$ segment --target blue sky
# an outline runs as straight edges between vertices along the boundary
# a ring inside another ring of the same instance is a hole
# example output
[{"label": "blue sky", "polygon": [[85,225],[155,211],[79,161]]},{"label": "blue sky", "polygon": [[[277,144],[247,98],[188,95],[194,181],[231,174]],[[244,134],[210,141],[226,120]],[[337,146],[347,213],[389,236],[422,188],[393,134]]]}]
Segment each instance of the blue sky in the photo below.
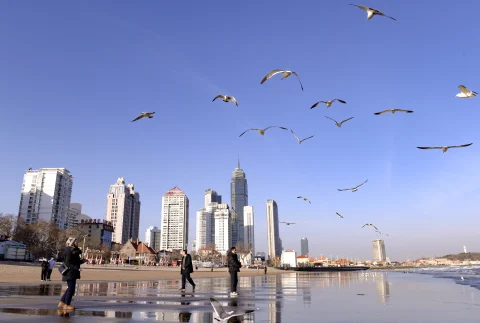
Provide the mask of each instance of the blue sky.
[{"label": "blue sky", "polygon": [[[377,16],[367,22],[365,12],[344,2],[298,2],[286,1],[229,3],[214,1],[184,4],[155,1],[104,1],[62,2],[13,1],[0,3],[0,84],[2,184],[0,211],[17,213],[23,174],[30,167],[67,167],[75,177],[72,201],[82,203],[86,214],[104,219],[107,189],[121,176],[141,193],[141,239],[147,226],[160,224],[161,196],[177,184],[190,198],[190,242],[195,236],[195,211],[202,207],[204,189],[213,188],[229,200],[229,181],[239,153],[249,184],[249,202],[255,207],[256,251],[266,251],[266,199],[277,200],[281,220],[298,222],[296,226],[280,227],[284,247],[299,250],[301,237],[308,237],[313,255],[372,258],[371,240],[380,237],[370,228],[359,229],[367,221],[391,235],[385,238],[387,253],[393,260],[460,252],[465,244],[470,251],[479,250],[478,229],[479,132],[473,120],[480,118],[479,99],[456,99],[459,83],[479,92],[478,12],[480,3],[466,0],[461,8],[452,1],[424,1],[412,4],[371,0],[360,4],[376,8],[398,20]],[[271,129],[263,137],[253,131],[238,137],[246,128],[278,125],[294,129],[300,137],[316,136],[299,146],[290,132]],[[272,69],[297,70],[305,87],[303,92],[293,76],[282,81],[278,75],[260,86],[261,79]],[[420,151],[415,146],[470,144],[468,148],[447,151]],[[414,110],[414,114],[372,115],[376,111],[397,107]],[[232,103],[210,102],[219,92],[237,97],[239,108]],[[310,111],[312,103],[335,98],[347,100],[347,105],[335,103],[328,109],[322,105]],[[156,111],[155,119],[129,122],[142,111]],[[362,183],[366,178],[370,181],[355,193],[336,191]],[[353,115],[354,119],[338,128],[325,115],[340,121]],[[311,205],[296,198],[299,194],[311,198]],[[335,212],[343,214],[345,219],[336,218]]]}]

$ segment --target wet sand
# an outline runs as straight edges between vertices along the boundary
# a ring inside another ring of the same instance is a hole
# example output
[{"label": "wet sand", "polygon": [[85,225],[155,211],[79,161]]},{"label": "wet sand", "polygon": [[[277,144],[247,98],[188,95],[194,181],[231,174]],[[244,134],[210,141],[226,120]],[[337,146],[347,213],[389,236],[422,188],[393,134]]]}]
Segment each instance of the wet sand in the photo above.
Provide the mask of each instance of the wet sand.
[{"label": "wet sand", "polygon": [[[87,265],[82,266],[81,281],[90,282],[129,281],[145,281],[169,279],[178,279],[180,275],[178,267],[159,267],[137,266],[110,266]],[[20,264],[10,263],[8,264],[0,264],[0,284],[9,284],[14,283],[18,284],[27,283],[57,283],[61,281],[61,276],[57,268],[52,271],[51,282],[40,282],[41,269],[39,264]],[[228,268],[214,268],[213,272],[208,268],[200,268],[191,275],[193,279],[204,278],[229,277]],[[239,276],[264,276],[264,270],[248,269],[241,269]],[[266,275],[284,274],[285,271],[269,268]]]}]

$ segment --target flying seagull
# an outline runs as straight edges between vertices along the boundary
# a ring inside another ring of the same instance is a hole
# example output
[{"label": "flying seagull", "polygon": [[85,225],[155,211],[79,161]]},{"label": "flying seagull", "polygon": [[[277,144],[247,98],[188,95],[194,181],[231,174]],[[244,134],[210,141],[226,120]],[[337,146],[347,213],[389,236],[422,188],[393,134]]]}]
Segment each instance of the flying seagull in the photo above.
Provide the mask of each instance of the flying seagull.
[{"label": "flying seagull", "polygon": [[341,218],[345,218],[337,212],[336,211],[336,215]]},{"label": "flying seagull", "polygon": [[333,102],[337,101],[341,103],[346,104],[346,101],[339,99],[332,99],[334,100],[326,101],[320,101],[315,103],[310,109],[312,109],[316,107],[321,103],[325,103],[327,108],[329,108],[332,104]]},{"label": "flying seagull", "polygon": [[397,109],[389,109],[379,112],[374,113],[375,115],[379,115],[390,112],[393,114],[395,114],[395,112],[403,112],[408,113],[412,113],[415,111],[409,110],[400,109],[396,108]]},{"label": "flying seagull", "polygon": [[365,224],[361,227],[364,228],[366,226],[370,226],[374,228],[376,228],[374,229],[378,231],[377,227],[374,225],[370,223],[366,223],[368,224]]},{"label": "flying seagull", "polygon": [[245,310],[225,311],[224,307],[216,300],[212,297],[210,297],[210,301],[215,313],[218,317],[219,318],[214,318],[218,321],[223,322],[227,322],[230,318],[254,312],[254,310]]},{"label": "flying seagull", "polygon": [[384,16],[396,21],[396,19],[390,16],[388,16],[381,12],[373,8],[370,8],[365,6],[353,4],[351,4],[349,5],[355,6],[367,12],[367,20],[369,20],[373,18],[373,16],[377,15]]},{"label": "flying seagull", "polygon": [[335,120],[326,116],[325,117],[327,118],[334,121],[339,128],[340,128],[342,124],[354,118],[355,117],[351,117],[342,121],[339,123]]},{"label": "flying seagull", "polygon": [[234,102],[237,107],[238,107],[238,104],[236,99],[234,98],[236,97],[230,96],[219,94],[219,95],[215,97],[212,101],[212,102],[219,98],[221,98],[224,102],[228,102],[230,101]]},{"label": "flying seagull", "polygon": [[298,144],[300,144],[304,141],[313,137],[314,137],[313,135],[309,137],[305,138],[301,140],[299,138],[292,129],[291,131],[292,133],[296,138],[298,142]]},{"label": "flying seagull", "polygon": [[416,147],[419,149],[440,149],[444,152],[443,153],[447,152],[448,149],[453,148],[460,148],[467,147],[473,144],[474,143],[468,143],[470,144],[466,144],[455,146],[442,146],[426,147]]},{"label": "flying seagull", "polygon": [[289,222],[285,222],[281,221],[280,223],[283,223],[287,225],[295,224],[297,223]]},{"label": "flying seagull", "polygon": [[301,86],[302,92],[303,90],[303,86],[297,73],[293,71],[284,70],[274,69],[263,78],[260,84],[262,84],[269,79],[275,75],[279,73],[282,73],[282,77],[281,80],[282,80],[288,77],[293,74],[296,76]]},{"label": "flying seagull", "polygon": [[459,85],[458,88],[459,88],[461,92],[460,93],[456,95],[456,97],[463,98],[472,98],[478,95],[478,93],[474,91],[470,90],[469,90],[463,85]]},{"label": "flying seagull", "polygon": [[300,198],[304,200],[304,201],[308,201],[311,205],[311,201],[307,198],[302,196],[298,196],[297,199]]},{"label": "flying seagull", "polygon": [[388,235],[390,234],[383,233],[377,230],[376,232],[382,235],[390,236]]},{"label": "flying seagull", "polygon": [[130,122],[134,122],[145,117],[152,118],[153,118],[153,114],[155,114],[155,112],[142,112],[140,116],[137,117],[133,120]]},{"label": "flying seagull", "polygon": [[239,137],[243,136],[245,133],[251,130],[255,130],[259,132],[260,135],[264,135],[265,131],[269,129],[270,128],[279,128],[284,130],[288,130],[287,128],[279,126],[270,126],[268,127],[263,129],[253,128],[247,130],[242,133]]},{"label": "flying seagull", "polygon": [[368,180],[368,178],[366,181],[353,188],[341,189],[336,189],[339,191],[344,191],[351,190],[352,192],[356,192],[360,186],[364,185]]}]

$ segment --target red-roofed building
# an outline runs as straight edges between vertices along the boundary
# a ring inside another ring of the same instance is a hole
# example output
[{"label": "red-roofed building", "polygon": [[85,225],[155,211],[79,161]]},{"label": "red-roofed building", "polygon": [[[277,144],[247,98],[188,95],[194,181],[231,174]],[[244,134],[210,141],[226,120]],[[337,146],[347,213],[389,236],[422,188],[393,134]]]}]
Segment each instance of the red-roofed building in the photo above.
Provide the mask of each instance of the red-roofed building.
[{"label": "red-roofed building", "polygon": [[301,255],[303,256],[298,256],[297,259],[297,266],[299,266],[299,267],[307,265],[309,262],[309,258],[310,257],[306,256]]},{"label": "red-roofed building", "polygon": [[125,260],[123,261],[127,262],[129,258],[131,262],[135,260],[139,262],[139,264],[152,264],[158,262],[158,252],[144,244],[144,243],[137,240],[129,239],[122,247],[119,252],[120,259]]}]

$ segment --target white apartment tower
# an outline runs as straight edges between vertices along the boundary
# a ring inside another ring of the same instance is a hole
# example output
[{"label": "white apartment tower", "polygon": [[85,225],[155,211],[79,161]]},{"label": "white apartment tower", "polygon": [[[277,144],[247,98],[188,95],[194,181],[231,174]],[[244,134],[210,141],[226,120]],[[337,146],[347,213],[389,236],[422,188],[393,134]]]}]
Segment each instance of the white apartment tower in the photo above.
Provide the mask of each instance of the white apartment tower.
[{"label": "white apartment tower", "polygon": [[385,247],[384,240],[374,240],[372,244],[373,246],[374,260],[378,262],[381,261],[385,261],[387,260]]},{"label": "white apartment tower", "polygon": [[268,251],[268,258],[273,261],[278,257],[281,257],[282,249],[279,231],[278,206],[275,200],[267,200],[266,204],[267,212],[267,229]]},{"label": "white apartment tower", "polygon": [[215,242],[215,222],[214,213],[220,203],[214,202],[210,202],[206,208],[203,208],[197,211],[196,232],[196,241],[197,239],[196,248],[197,253],[200,249],[214,246]]},{"label": "white apartment tower", "polygon": [[67,213],[67,227],[70,228],[75,228],[82,220],[86,221],[92,219],[88,215],[82,214],[82,204],[78,203],[70,203]]},{"label": "white apartment tower", "polygon": [[42,168],[38,170],[34,170],[30,169],[26,171],[24,176],[18,215],[28,224],[33,224],[42,221],[54,223],[60,229],[68,229],[68,221],[67,214],[70,203],[73,183],[73,177],[67,169],[63,168]]},{"label": "white apartment tower", "polygon": [[162,201],[162,210],[161,233],[161,239],[160,246],[161,250],[180,250],[188,248],[188,232],[189,210],[189,202],[188,198],[182,190],[176,186],[163,195]]},{"label": "white apartment tower", "polygon": [[215,190],[211,189],[207,189],[204,194],[205,196],[204,207],[206,208],[211,204],[209,203],[215,202],[221,204],[222,202],[222,196],[218,194]]},{"label": "white apartment tower", "polygon": [[126,185],[124,178],[118,178],[116,183],[110,186],[110,189],[107,197],[106,220],[112,222],[114,229],[112,236],[112,242],[124,244],[131,238],[138,239],[139,235],[140,209],[141,204],[139,192],[135,191],[133,183]]},{"label": "white apartment tower", "polygon": [[150,247],[157,251],[160,250],[160,246],[161,232],[159,228],[155,226],[151,226],[146,230],[145,237],[145,244]]},{"label": "white apartment tower", "polygon": [[246,247],[251,249],[252,258],[254,254],[255,256],[255,251],[254,230],[254,213],[253,206],[244,206],[243,215],[244,213],[244,241],[246,245]]},{"label": "white apartment tower", "polygon": [[216,209],[214,213],[215,225],[215,232],[214,230],[215,238],[215,247],[218,252],[223,255],[226,255],[230,248],[232,244],[232,236],[231,215],[228,204],[218,204]]}]

